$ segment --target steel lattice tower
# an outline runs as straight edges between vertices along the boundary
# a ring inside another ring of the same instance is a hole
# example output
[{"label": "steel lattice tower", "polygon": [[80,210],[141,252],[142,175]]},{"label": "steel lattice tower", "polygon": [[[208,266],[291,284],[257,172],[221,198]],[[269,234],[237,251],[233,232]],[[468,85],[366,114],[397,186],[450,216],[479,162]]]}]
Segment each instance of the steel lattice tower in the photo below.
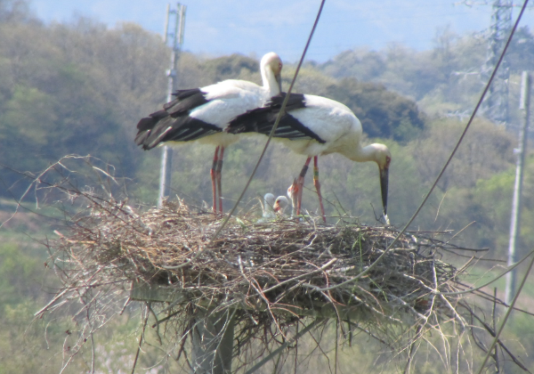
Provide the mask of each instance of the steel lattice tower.
[{"label": "steel lattice tower", "polygon": [[[490,31],[488,53],[487,58],[482,70],[482,76],[488,79],[496,64],[499,57],[503,50],[512,27],[512,14],[513,0],[495,0],[493,3]],[[507,124],[509,115],[508,102],[510,68],[506,58],[504,58],[489,90],[483,105],[483,110],[486,117],[495,122],[501,124]]]}]

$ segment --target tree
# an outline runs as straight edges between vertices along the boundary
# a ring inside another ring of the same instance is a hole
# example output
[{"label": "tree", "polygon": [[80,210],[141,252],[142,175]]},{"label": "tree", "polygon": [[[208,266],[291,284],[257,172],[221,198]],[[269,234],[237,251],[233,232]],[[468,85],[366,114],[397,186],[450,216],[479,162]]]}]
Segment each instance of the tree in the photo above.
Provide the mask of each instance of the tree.
[{"label": "tree", "polygon": [[[480,179],[486,179],[509,168],[513,162],[513,148],[516,140],[503,129],[483,120],[477,120],[468,133],[451,164],[441,179],[438,185],[444,192],[452,187],[473,188]],[[431,182],[445,162],[457,141],[465,124],[449,119],[432,121],[422,137],[413,141],[410,145],[413,149],[414,158],[423,181],[427,183]]]},{"label": "tree", "polygon": [[389,138],[398,141],[406,141],[415,138],[424,127],[424,117],[419,111],[414,102],[395,93],[387,90],[384,86],[371,83],[361,83],[353,78],[345,78],[327,87],[327,96],[343,103],[353,110],[362,123],[364,131],[371,137]]},{"label": "tree", "polygon": [[25,0],[0,0],[0,22],[4,22],[8,23],[19,22],[36,21],[30,16],[28,16],[28,2]]}]

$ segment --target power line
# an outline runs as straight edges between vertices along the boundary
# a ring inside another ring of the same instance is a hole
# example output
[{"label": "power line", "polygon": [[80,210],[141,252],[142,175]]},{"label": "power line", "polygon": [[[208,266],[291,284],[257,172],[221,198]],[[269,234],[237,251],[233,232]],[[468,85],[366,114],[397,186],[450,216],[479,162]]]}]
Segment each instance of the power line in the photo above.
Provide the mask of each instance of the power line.
[{"label": "power line", "polygon": [[[515,23],[511,29],[503,49],[498,58],[496,64],[466,125],[451,153],[423,200],[410,219],[378,258],[364,270],[352,278],[335,285],[316,289],[320,291],[328,291],[355,281],[371,271],[391,249],[398,239],[403,235],[422,209],[425,204],[436,187],[438,182],[451,162],[467,133],[485,97],[501,63],[514,35],[529,0],[525,0],[524,4]],[[513,308],[512,304],[509,308]]]},{"label": "power line", "polygon": [[273,137],[283,115],[292,90],[295,83],[314,34],[316,29],[324,6],[325,0],[322,0],[314,23],[311,30],[307,41],[294,74],[293,78],[287,91],[279,112],[260,156],[241,194],[238,198],[229,214],[215,233],[211,239],[211,243],[216,239],[228,222],[230,218],[234,213],[254,177],[259,166]]}]

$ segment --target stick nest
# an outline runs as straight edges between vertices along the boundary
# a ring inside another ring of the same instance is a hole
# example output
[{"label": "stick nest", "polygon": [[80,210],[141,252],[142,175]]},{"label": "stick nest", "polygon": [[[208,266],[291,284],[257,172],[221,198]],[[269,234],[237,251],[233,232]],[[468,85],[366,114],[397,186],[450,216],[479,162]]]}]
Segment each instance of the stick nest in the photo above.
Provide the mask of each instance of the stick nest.
[{"label": "stick nest", "polygon": [[279,327],[306,316],[363,322],[378,327],[384,321],[412,324],[416,321],[427,321],[429,316],[455,318],[455,306],[458,296],[436,297],[435,292],[455,292],[457,268],[440,260],[442,251],[455,247],[430,236],[402,235],[384,255],[398,233],[397,229],[349,224],[318,226],[312,223],[282,220],[261,224],[235,219],[212,241],[214,235],[223,221],[209,213],[193,211],[182,200],[138,215],[128,206],[114,202],[94,204],[89,214],[77,219],[70,235],[61,237],[58,246],[65,283],[77,286],[112,285],[116,288],[130,289],[132,299],[170,302],[182,317],[192,316],[198,308],[217,312],[232,310],[240,321],[255,327],[274,323]]},{"label": "stick nest", "polygon": [[[353,334],[364,333],[398,356],[405,353],[409,367],[420,343],[427,340],[447,368],[451,361],[455,365],[473,367],[471,351],[463,353],[465,344],[486,351],[481,335],[485,332],[484,339],[493,339],[495,332],[485,317],[487,308],[502,303],[494,297],[460,282],[459,276],[477,257],[479,249],[464,256],[462,249],[446,240],[447,233],[412,232],[402,235],[393,227],[374,227],[357,224],[351,218],[342,218],[334,226],[317,226],[312,219],[302,222],[283,220],[259,224],[245,217],[235,218],[213,239],[223,221],[212,214],[188,207],[183,201],[168,203],[161,209],[137,212],[126,203],[113,198],[114,179],[106,167],[95,168],[89,158],[75,157],[96,173],[96,178],[73,185],[69,175],[71,169],[62,164],[71,159],[65,158],[49,169],[60,173],[45,184],[45,172],[34,182],[36,190],[52,201],[66,193],[75,213],[63,212],[69,225],[68,231],[58,232],[60,239],[45,243],[51,255],[47,263],[61,280],[62,285],[50,302],[37,312],[36,316],[65,309],[68,316],[77,322],[79,330],[65,341],[68,351],[65,366],[79,353],[86,342],[93,342],[92,335],[126,310],[144,320],[138,352],[150,319],[160,345],[166,342],[164,358],[181,357],[186,341],[211,323],[236,326],[224,331],[234,331],[232,356],[244,366],[278,345],[282,348],[299,339],[299,327],[308,324],[301,333],[326,332],[329,321],[335,322],[336,348],[339,330],[349,345]],[[526,367],[498,340],[497,345],[524,371]],[[96,193],[94,188],[77,189],[76,185],[101,186],[105,194]],[[484,309],[467,303],[470,296],[476,296]],[[449,262],[463,263],[461,272]],[[321,350],[321,338],[312,337]],[[465,300],[455,291],[464,291]]]}]

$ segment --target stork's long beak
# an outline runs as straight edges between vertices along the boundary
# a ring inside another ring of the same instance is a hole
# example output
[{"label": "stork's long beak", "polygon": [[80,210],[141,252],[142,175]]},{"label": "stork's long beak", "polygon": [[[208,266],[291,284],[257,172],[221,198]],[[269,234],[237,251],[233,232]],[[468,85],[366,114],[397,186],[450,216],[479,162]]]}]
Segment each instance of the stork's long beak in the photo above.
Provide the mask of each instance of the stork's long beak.
[{"label": "stork's long beak", "polygon": [[382,198],[383,206],[383,212],[385,217],[387,217],[387,209],[388,191],[389,169],[387,168],[383,168],[385,169],[380,169],[380,181]]},{"label": "stork's long beak", "polygon": [[276,201],[273,207],[274,212],[277,213],[281,210],[281,206],[278,201]]}]

